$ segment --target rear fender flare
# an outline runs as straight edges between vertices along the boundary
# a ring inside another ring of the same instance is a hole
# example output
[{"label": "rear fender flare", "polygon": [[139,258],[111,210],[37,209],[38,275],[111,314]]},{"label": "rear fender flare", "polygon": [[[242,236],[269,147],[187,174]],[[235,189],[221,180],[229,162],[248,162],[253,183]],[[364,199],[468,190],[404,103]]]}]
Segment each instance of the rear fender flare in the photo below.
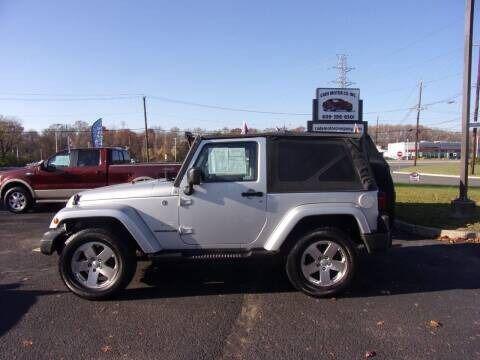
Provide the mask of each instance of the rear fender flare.
[{"label": "rear fender flare", "polygon": [[361,209],[353,204],[347,203],[324,203],[322,204],[310,204],[298,206],[287,212],[270,235],[264,245],[264,249],[268,251],[278,251],[283,243],[294,228],[302,219],[310,216],[325,215],[352,215],[355,219],[358,225],[361,234],[367,234],[374,230],[370,228],[368,221]]}]

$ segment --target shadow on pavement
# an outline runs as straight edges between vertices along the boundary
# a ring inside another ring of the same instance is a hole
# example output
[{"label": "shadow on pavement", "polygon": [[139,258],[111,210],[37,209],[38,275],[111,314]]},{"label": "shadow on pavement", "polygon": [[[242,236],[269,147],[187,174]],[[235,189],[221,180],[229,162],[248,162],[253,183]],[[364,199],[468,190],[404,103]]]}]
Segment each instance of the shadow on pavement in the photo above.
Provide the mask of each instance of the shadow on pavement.
[{"label": "shadow on pavement", "polygon": [[[363,297],[440,291],[456,289],[480,289],[480,244],[455,244],[421,245],[412,239],[407,246],[395,246],[386,253],[360,257],[359,272],[351,288],[341,297]],[[173,298],[178,297],[246,293],[278,293],[294,291],[285,274],[283,266],[271,261],[249,259],[230,263],[159,263],[150,265],[145,269],[141,281],[150,287],[128,289],[120,294],[120,300],[127,300],[153,298]]]},{"label": "shadow on pavement", "polygon": [[[55,213],[62,209],[64,206],[65,208],[66,203],[39,203],[41,204],[36,204],[30,209],[25,213],[26,214],[45,213]],[[2,203],[0,206],[0,210],[8,212],[8,211]],[[21,217],[21,216],[25,214],[15,214],[11,213],[10,214]]]},{"label": "shadow on pavement", "polygon": [[48,213],[55,212],[55,213],[62,209],[67,204],[63,203],[42,203],[40,204],[36,204],[30,211],[30,212],[39,213]]},{"label": "shadow on pavement", "polygon": [[170,262],[154,262],[144,270],[141,281],[150,287],[128,289],[120,294],[120,300],[126,300],[152,298],[172,298],[179,297],[246,293],[269,293],[295,291],[290,285],[282,267],[272,259],[263,260],[263,262],[258,259],[244,259],[229,262],[225,261],[195,261],[178,263]]},{"label": "shadow on pavement", "polygon": [[27,290],[22,290],[20,284],[17,283],[5,284],[0,285],[0,338],[10,329],[16,325],[21,319],[36,302],[38,297],[48,295],[61,293],[64,291],[49,291]]},{"label": "shadow on pavement", "polygon": [[375,296],[389,294],[403,294],[441,291],[457,289],[480,289],[480,278],[478,274],[480,270],[480,245],[468,243],[460,244],[445,244],[438,241],[438,245],[420,245],[411,240],[412,246],[393,247],[387,254],[377,254],[371,257],[365,257],[361,259],[361,268],[358,276],[350,292],[344,295],[348,297],[354,297]]}]

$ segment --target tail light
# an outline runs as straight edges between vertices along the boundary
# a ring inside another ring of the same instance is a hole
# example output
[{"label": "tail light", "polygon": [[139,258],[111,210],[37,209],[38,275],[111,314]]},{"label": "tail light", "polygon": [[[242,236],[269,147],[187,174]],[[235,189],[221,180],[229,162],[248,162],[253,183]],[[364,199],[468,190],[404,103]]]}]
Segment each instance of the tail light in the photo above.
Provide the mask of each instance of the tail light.
[{"label": "tail light", "polygon": [[387,196],[385,192],[379,191],[377,196],[378,204],[378,208],[379,212],[382,212],[387,210]]}]

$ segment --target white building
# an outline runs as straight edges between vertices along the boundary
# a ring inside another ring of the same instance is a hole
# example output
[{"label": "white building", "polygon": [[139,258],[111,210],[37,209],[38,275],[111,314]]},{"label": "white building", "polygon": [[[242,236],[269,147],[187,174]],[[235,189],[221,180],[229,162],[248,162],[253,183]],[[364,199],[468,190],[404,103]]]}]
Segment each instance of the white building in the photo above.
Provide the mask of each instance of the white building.
[{"label": "white building", "polygon": [[[431,158],[454,159],[460,159],[460,142],[433,141],[420,141],[418,144],[418,158]],[[386,156],[395,159],[413,159],[415,155],[415,142],[408,142],[389,143],[387,150],[384,154]]]}]

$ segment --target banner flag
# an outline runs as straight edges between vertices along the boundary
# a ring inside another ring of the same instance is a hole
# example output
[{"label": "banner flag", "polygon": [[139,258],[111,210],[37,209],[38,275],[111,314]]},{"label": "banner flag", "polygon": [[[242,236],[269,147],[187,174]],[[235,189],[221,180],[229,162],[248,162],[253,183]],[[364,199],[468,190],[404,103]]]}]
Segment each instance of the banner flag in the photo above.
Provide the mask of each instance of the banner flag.
[{"label": "banner flag", "polygon": [[91,127],[91,132],[92,144],[93,148],[102,147],[103,143],[103,131],[102,118],[101,118],[97,120],[96,120]]}]

